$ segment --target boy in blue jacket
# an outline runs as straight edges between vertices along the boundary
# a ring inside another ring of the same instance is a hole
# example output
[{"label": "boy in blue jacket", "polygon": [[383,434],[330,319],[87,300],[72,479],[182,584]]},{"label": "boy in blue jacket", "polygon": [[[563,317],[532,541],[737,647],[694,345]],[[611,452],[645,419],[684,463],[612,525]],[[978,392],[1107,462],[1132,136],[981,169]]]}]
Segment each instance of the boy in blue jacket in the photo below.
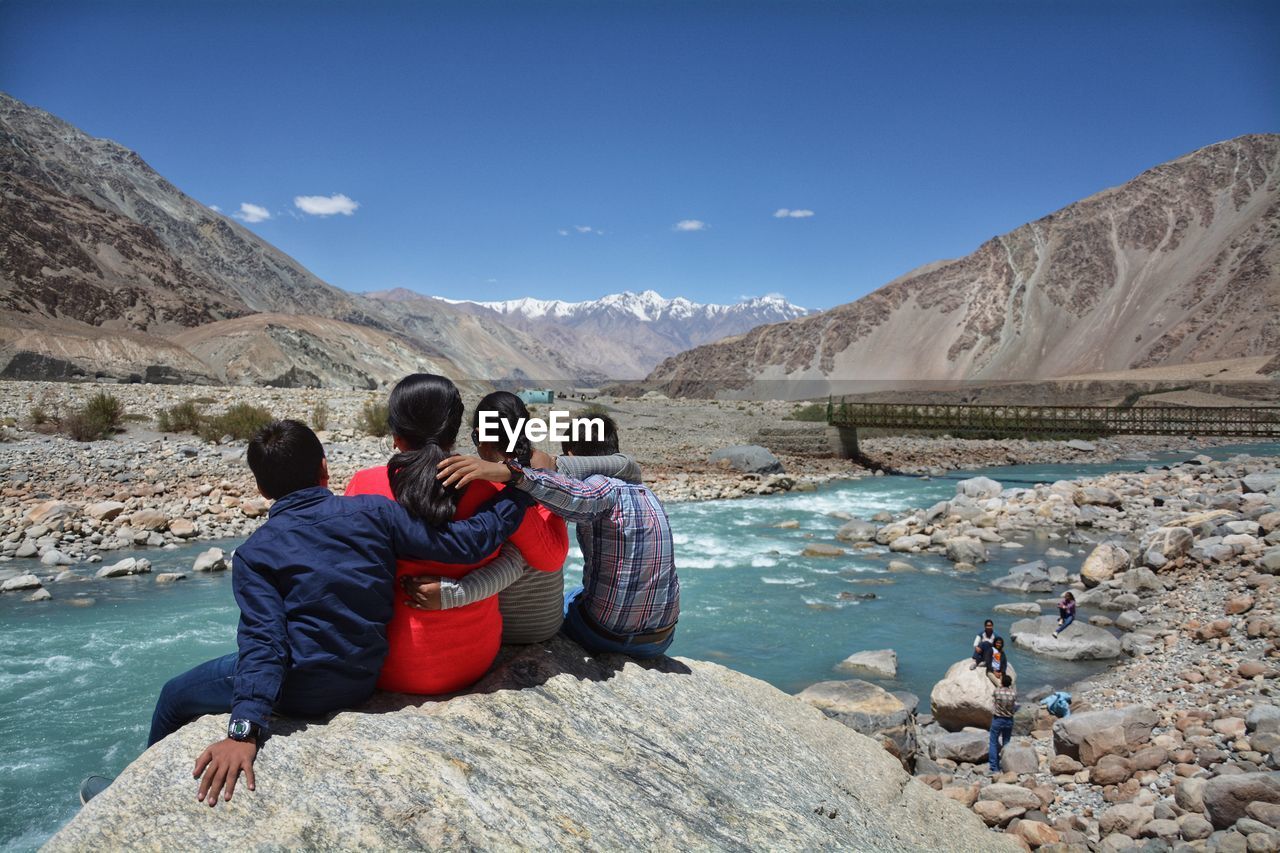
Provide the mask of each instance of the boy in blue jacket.
[{"label": "boy in blue jacket", "polygon": [[148,747],[200,715],[231,712],[227,738],[208,747],[195,763],[194,777],[202,777],[196,797],[214,807],[221,793],[230,801],[242,770],[250,791],[256,787],[252,766],[273,710],[300,717],[317,717],[362,703],[373,693],[387,649],[386,626],[392,616],[396,557],[464,564],[478,562],[497,550],[519,525],[532,501],[516,490],[505,490],[473,517],[434,529],[410,515],[397,503],[378,496],[339,497],[329,491],[327,463],[320,440],[304,423],[283,419],[264,428],[251,441],[246,455],[262,495],[275,501],[267,522],[234,552],[232,586],[241,614],[237,638],[239,651],[205,663],[169,681],[162,690],[153,715]]}]

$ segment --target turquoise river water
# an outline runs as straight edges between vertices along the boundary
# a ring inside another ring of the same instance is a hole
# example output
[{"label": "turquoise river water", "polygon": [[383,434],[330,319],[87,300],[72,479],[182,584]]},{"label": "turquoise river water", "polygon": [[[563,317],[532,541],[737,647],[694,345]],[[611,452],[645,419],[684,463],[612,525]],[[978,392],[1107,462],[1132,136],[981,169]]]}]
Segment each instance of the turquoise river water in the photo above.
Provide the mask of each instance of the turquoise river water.
[{"label": "turquoise river water", "polygon": [[[899,654],[899,678],[882,686],[918,693],[926,710],[929,690],[950,664],[968,655],[970,641],[995,604],[1017,598],[986,586],[1018,560],[1036,559],[1052,544],[1073,554],[1050,561],[1076,571],[1088,547],[1032,538],[1019,550],[992,549],[993,560],[972,574],[955,573],[945,559],[931,555],[906,557],[921,571],[888,574],[885,548],[828,559],[800,556],[807,541],[831,541],[842,520],[828,514],[838,512],[866,518],[878,511],[926,506],[951,496],[964,474],[944,478],[882,477],[829,485],[815,492],[671,505],[683,594],[683,612],[672,654],[717,661],[793,692],[819,680],[842,677],[832,668],[849,654],[860,649],[894,648]],[[35,849],[77,811],[77,783],[88,773],[116,774],[142,751],[154,697],[167,678],[211,657],[233,651],[236,617],[229,572],[157,586],[151,576],[55,585],[53,601],[35,605],[14,594],[0,600],[0,847],[21,850]],[[1151,459],[1103,465],[1016,466],[979,471],[1010,485],[1025,485],[1155,464]],[[1014,651],[1022,685],[1065,685],[1098,670],[1096,664],[1064,663]],[[197,551],[222,542],[146,553],[158,571],[188,570]],[[1280,444],[1209,450],[1220,459],[1245,449],[1257,455],[1280,455]],[[567,580],[579,581],[581,561],[574,548]],[[72,594],[95,599],[89,608],[67,604]],[[874,600],[850,600],[840,594],[874,592]],[[774,526],[791,518],[800,523],[794,530]],[[997,630],[1006,632],[1009,620],[1001,618]]]}]

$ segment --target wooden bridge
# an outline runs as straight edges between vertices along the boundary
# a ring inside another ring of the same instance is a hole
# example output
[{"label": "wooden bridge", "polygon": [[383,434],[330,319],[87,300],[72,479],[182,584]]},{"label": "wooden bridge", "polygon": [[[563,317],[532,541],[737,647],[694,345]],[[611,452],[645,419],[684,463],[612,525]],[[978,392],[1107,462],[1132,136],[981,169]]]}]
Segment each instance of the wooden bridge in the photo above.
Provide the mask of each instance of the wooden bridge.
[{"label": "wooden bridge", "polygon": [[847,451],[856,452],[856,429],[865,428],[941,432],[958,436],[1007,437],[1030,436],[1059,437],[1096,437],[1112,435],[1173,435],[1259,438],[1280,441],[1280,407],[1195,407],[1155,406],[1139,407],[913,404],[851,402],[832,398],[828,400],[827,423],[842,430]]}]

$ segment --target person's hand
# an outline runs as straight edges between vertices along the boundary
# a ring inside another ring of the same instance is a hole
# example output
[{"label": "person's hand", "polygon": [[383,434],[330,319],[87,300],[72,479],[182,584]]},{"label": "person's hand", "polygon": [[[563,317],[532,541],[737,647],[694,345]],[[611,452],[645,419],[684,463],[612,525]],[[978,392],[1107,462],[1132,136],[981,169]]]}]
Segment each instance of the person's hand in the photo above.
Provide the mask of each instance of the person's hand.
[{"label": "person's hand", "polygon": [[497,483],[505,483],[512,474],[505,464],[496,462],[489,462],[475,456],[454,455],[443,460],[438,464],[439,471],[438,475],[444,486],[460,489],[477,480],[485,480]]},{"label": "person's hand", "polygon": [[556,467],[555,458],[541,450],[535,449],[532,453],[530,463],[531,467],[545,470],[554,471]]},{"label": "person's hand", "polygon": [[227,738],[208,747],[197,759],[192,776],[200,779],[197,794],[197,801],[205,801],[211,808],[216,805],[220,791],[226,801],[230,801],[241,773],[245,773],[248,790],[257,790],[253,767],[258,750],[257,740],[239,741]]},{"label": "person's hand", "polygon": [[416,609],[425,610],[442,610],[441,599],[441,580],[440,576],[422,575],[423,576],[406,577],[401,580],[402,586],[409,600],[408,605]]}]

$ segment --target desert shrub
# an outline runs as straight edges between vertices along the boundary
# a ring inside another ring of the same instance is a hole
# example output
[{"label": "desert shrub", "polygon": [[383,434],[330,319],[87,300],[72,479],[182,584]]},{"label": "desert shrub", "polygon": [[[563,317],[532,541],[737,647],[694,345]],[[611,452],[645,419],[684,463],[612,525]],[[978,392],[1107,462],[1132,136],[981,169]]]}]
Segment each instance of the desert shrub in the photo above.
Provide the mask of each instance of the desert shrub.
[{"label": "desert shrub", "polygon": [[389,430],[388,420],[389,408],[386,400],[370,400],[364,404],[360,418],[360,426],[369,435],[379,437],[387,435]]},{"label": "desert shrub", "polygon": [[29,417],[30,423],[34,426],[41,426],[54,423],[56,419],[53,413],[45,406],[41,404],[37,404],[32,406],[29,412]]},{"label": "desert shrub", "polygon": [[219,415],[209,416],[202,419],[199,432],[200,436],[209,441],[218,441],[226,435],[235,440],[248,440],[258,431],[275,420],[273,415],[265,409],[245,403],[237,403]]},{"label": "desert shrub", "polygon": [[114,396],[105,392],[99,392],[88,400],[81,411],[86,416],[101,423],[108,429],[113,431],[121,427],[125,414],[123,404]]},{"label": "desert shrub", "polygon": [[202,420],[201,410],[195,400],[186,400],[166,410],[161,410],[157,416],[157,426],[160,431],[165,432],[198,434],[201,428]]},{"label": "desert shrub", "polygon": [[814,402],[806,405],[798,406],[785,418],[794,421],[817,422],[824,422],[827,418],[827,404]]},{"label": "desert shrub", "polygon": [[589,418],[599,416],[610,416],[608,408],[598,403],[593,402],[588,404],[576,412],[574,417],[581,418]]},{"label": "desert shrub", "polygon": [[99,440],[110,436],[120,429],[125,416],[123,404],[116,398],[105,392],[99,392],[92,397],[79,409],[59,421],[59,429],[74,440],[87,442]]},{"label": "desert shrub", "polygon": [[322,431],[327,429],[329,417],[329,410],[325,401],[320,399],[314,406],[311,416],[311,425],[314,430],[318,431]]}]

